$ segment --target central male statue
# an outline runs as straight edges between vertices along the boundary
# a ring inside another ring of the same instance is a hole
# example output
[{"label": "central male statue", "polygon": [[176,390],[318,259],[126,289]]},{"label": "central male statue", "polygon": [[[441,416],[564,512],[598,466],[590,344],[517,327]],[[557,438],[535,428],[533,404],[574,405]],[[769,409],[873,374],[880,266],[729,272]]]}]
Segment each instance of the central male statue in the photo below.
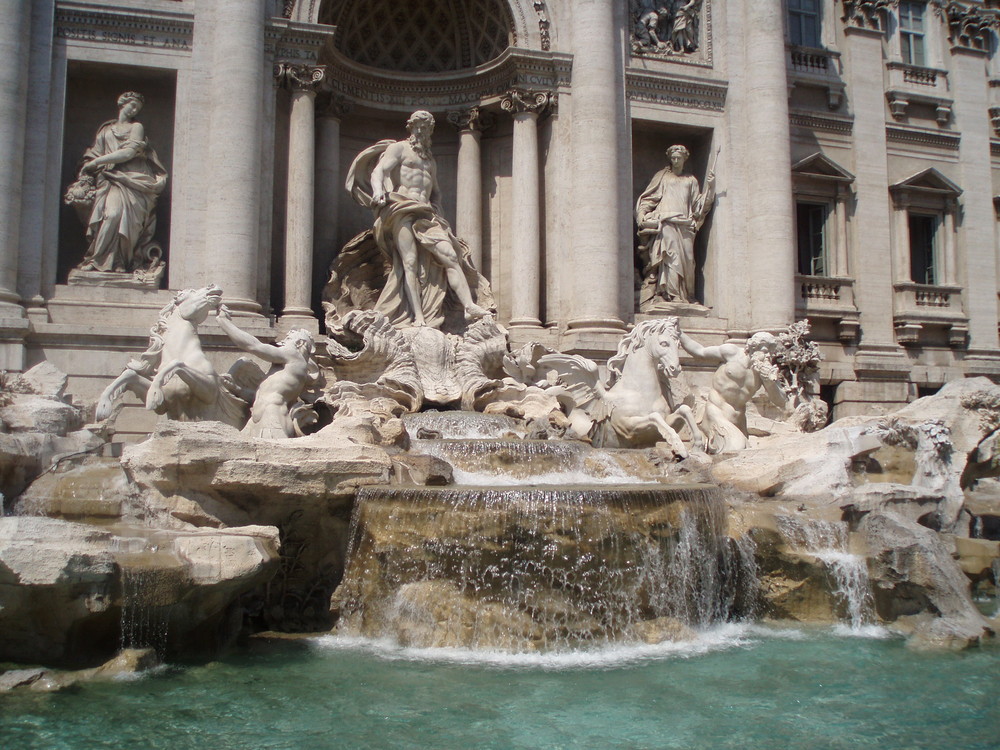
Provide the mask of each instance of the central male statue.
[{"label": "central male statue", "polygon": [[467,321],[480,318],[490,313],[472,298],[478,277],[468,260],[459,241],[442,215],[436,163],[430,149],[435,118],[427,111],[416,111],[407,120],[408,139],[401,141],[384,140],[363,151],[350,166],[346,186],[357,202],[372,209],[376,216],[373,231],[378,247],[391,259],[392,269],[375,307],[397,325],[440,327],[444,319],[443,304],[449,287],[462,305]]}]

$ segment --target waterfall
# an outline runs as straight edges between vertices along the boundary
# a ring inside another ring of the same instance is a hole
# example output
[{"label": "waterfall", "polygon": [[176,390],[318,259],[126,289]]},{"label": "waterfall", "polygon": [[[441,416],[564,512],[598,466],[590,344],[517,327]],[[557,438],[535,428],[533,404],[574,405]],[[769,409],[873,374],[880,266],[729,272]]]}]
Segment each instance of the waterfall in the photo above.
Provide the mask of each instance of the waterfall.
[{"label": "waterfall", "polygon": [[123,567],[121,573],[122,600],[121,611],[121,634],[120,645],[122,649],[154,648],[161,657],[166,653],[169,616],[169,607],[161,605],[160,598],[161,572],[156,570]]},{"label": "waterfall", "polygon": [[833,595],[844,611],[851,630],[860,631],[864,626],[875,624],[874,601],[865,557],[848,552],[848,534],[846,523],[777,516],[779,529],[790,545],[818,559],[824,565],[834,584]]},{"label": "waterfall", "polygon": [[344,580],[334,597],[340,603],[342,633],[392,638],[409,645],[499,648],[512,651],[557,650],[634,638],[634,627],[664,617],[695,629],[747,614],[755,597],[756,574],[752,552],[727,538],[724,504],[716,488],[703,485],[663,486],[625,485],[621,486],[400,488],[372,487],[359,490],[351,524],[351,540]]}]

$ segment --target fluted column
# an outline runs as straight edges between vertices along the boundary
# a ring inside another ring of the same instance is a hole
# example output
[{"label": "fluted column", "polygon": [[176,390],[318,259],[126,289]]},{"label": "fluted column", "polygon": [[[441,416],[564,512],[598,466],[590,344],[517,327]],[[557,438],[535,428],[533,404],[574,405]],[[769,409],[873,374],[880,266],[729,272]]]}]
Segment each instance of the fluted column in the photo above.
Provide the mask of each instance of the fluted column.
[{"label": "fluted column", "polygon": [[514,116],[512,182],[513,186],[512,205],[512,224],[514,228],[512,242],[511,327],[527,326],[540,328],[541,254],[540,196],[537,123],[539,115],[549,105],[550,93],[512,90],[501,99],[501,108]]},{"label": "fluted column", "polygon": [[322,94],[317,98],[316,145],[316,174],[314,222],[315,229],[314,240],[315,256],[319,265],[319,272],[315,273],[312,286],[315,293],[326,283],[330,262],[338,250],[339,218],[339,201],[344,188],[340,172],[340,132],[341,120],[349,111],[350,105],[342,95]]},{"label": "fluted column", "polygon": [[468,244],[474,267],[483,273],[482,241],[482,175],[480,141],[482,131],[490,127],[492,123],[491,116],[477,106],[465,110],[448,112],[448,121],[459,130],[459,143],[457,175],[456,234]]},{"label": "fluted column", "polygon": [[214,278],[224,289],[227,304],[236,312],[257,313],[261,308],[256,299],[258,256],[260,248],[262,126],[261,115],[265,83],[264,52],[264,24],[266,0],[215,0],[214,56],[211,87],[208,165],[211,191],[207,196],[205,252],[212,260],[205,265],[214,270]]},{"label": "fluted column", "polygon": [[275,67],[279,84],[291,89],[291,102],[286,200],[284,308],[282,318],[294,318],[296,326],[315,322],[311,302],[313,266],[315,175],[315,105],[316,89],[325,77],[325,68],[318,66],[280,64]]},{"label": "fluted column", "polygon": [[0,53],[7,62],[0,69],[0,165],[0,307],[12,306],[0,312],[0,316],[9,317],[12,313],[19,317],[24,313],[17,304],[21,300],[17,294],[19,242],[22,202],[22,184],[24,161],[25,124],[27,112],[27,62],[30,33],[31,4],[19,0],[0,0],[4,21],[0,26]]},{"label": "fluted column", "polygon": [[623,77],[621,71],[621,36],[615,22],[616,1],[611,0],[575,0],[571,16],[573,45],[571,135],[572,204],[571,257],[574,288],[569,329],[616,333],[624,330],[619,300],[619,274],[623,263],[631,267],[631,243],[620,237],[622,184],[619,179],[622,172],[620,144],[627,139],[623,95]]},{"label": "fluted column", "polygon": [[791,185],[790,134],[784,37],[774,31],[783,27],[782,4],[777,2],[749,2],[744,5],[745,24],[744,41],[746,68],[745,98],[748,104],[745,134],[748,154],[752,155],[753,163],[747,170],[747,192],[751,199],[747,224],[752,324],[755,329],[776,329],[794,321],[795,256],[793,202]]}]

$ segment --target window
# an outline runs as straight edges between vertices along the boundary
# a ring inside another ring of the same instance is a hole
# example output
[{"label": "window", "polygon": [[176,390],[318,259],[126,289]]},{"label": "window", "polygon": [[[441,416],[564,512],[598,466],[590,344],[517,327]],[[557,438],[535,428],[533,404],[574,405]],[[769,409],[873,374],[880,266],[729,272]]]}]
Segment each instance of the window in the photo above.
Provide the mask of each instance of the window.
[{"label": "window", "polygon": [[794,45],[809,47],[820,47],[821,7],[820,0],[788,0],[788,11],[789,41]]},{"label": "window", "polygon": [[939,283],[936,259],[936,238],[939,221],[939,217],[934,215],[916,214],[910,213],[908,217],[910,253],[910,276],[912,281],[921,284],[933,285]]},{"label": "window", "polygon": [[924,3],[905,0],[899,4],[899,28],[902,62],[912,65],[926,67],[926,62],[924,35],[924,16],[926,8]]},{"label": "window", "polygon": [[801,202],[796,203],[796,220],[798,255],[798,270],[801,275],[814,276],[826,276],[828,272],[825,231],[825,226],[828,213],[828,206],[824,204]]}]

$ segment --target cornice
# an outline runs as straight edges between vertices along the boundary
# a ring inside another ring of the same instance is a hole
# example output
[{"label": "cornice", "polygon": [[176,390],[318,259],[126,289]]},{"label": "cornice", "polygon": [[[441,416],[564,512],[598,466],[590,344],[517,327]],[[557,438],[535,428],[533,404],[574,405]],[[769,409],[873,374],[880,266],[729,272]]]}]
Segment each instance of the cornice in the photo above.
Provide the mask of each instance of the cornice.
[{"label": "cornice", "polygon": [[728,81],[709,81],[654,73],[629,67],[626,71],[626,88],[628,99],[635,102],[659,104],[690,109],[698,109],[721,112],[724,108],[728,87]]},{"label": "cornice", "polygon": [[313,62],[318,59],[320,51],[325,44],[333,39],[337,27],[322,24],[304,23],[281,18],[269,18],[265,30],[265,52],[278,60],[295,60]]},{"label": "cornice", "polygon": [[826,116],[812,113],[798,112],[790,112],[789,117],[790,125],[816,131],[821,131],[846,135],[850,135],[853,130],[853,118]]},{"label": "cornice", "polygon": [[144,10],[137,12],[132,10],[108,7],[91,2],[77,2],[73,0],[61,0],[56,4],[54,22],[54,34],[56,38],[135,48],[167,50],[174,52],[190,52],[194,25],[193,16],[190,12],[162,10]]},{"label": "cornice", "polygon": [[956,133],[948,133],[930,130],[889,125],[886,129],[886,137],[888,142],[924,146],[947,150],[957,151],[960,147],[961,135]]}]

